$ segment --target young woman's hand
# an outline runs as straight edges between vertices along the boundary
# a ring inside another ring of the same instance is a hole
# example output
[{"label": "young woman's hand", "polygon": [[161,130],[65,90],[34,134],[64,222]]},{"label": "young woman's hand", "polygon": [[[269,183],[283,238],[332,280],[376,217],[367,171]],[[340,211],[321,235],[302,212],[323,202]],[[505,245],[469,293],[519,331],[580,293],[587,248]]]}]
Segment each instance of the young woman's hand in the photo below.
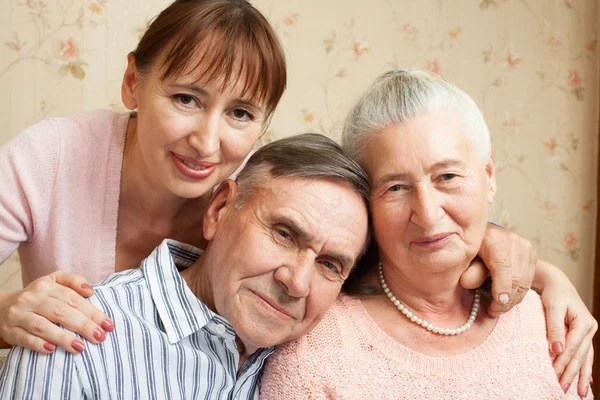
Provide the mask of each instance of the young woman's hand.
[{"label": "young woman's hand", "polygon": [[84,298],[93,295],[93,289],[82,276],[58,271],[34,281],[22,290],[14,292],[0,292],[0,336],[7,344],[22,346],[46,354],[52,353],[57,345],[72,353],[79,353],[85,349],[84,343],[75,336],[56,324],[59,324],[81,335],[92,343],[99,343],[105,340],[107,332],[111,332],[114,328],[113,322],[105,315]]}]

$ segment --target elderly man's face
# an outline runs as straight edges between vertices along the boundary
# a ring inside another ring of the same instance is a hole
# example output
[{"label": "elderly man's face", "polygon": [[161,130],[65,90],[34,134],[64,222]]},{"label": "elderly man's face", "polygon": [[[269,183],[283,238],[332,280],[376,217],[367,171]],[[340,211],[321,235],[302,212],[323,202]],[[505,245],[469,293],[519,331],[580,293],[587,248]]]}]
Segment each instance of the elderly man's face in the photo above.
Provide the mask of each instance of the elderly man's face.
[{"label": "elderly man's face", "polygon": [[237,184],[229,181],[217,192],[205,219],[204,234],[209,243],[206,253],[207,276],[211,286],[215,310],[228,319],[247,348],[267,347],[299,337],[315,326],[335,300],[345,279],[365,245],[368,227],[366,207],[362,198],[345,183],[327,180],[273,178],[266,188],[259,188],[239,211],[235,209],[234,202],[237,195]]},{"label": "elderly man's face", "polygon": [[447,268],[462,265],[476,255],[482,240],[488,215],[488,203],[492,201],[495,193],[494,167],[491,160],[484,166],[473,145],[468,142],[464,133],[461,121],[455,112],[437,110],[418,117],[404,126],[397,125],[389,127],[381,132],[368,144],[365,154],[365,166],[373,184],[371,197],[373,225],[382,260],[397,263],[401,260],[409,261],[404,265],[418,266],[430,272],[441,272]]}]

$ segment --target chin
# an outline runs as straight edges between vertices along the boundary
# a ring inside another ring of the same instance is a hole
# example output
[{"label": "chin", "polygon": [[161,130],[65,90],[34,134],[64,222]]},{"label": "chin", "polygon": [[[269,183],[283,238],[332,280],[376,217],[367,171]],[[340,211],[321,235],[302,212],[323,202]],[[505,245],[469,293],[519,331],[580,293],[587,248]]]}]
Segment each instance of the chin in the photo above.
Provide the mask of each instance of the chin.
[{"label": "chin", "polygon": [[200,185],[192,184],[194,183],[183,182],[175,185],[171,185],[170,189],[173,194],[181,198],[190,199],[200,198],[208,193],[211,193],[213,189],[213,186],[204,184]]}]

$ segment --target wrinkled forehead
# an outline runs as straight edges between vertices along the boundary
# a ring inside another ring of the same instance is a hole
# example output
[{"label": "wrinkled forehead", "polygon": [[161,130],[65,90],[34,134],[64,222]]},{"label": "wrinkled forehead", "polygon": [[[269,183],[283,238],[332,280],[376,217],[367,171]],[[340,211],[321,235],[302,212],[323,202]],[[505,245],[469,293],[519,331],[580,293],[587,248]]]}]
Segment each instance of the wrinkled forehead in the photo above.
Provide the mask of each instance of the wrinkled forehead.
[{"label": "wrinkled forehead", "polygon": [[377,180],[377,173],[388,169],[429,169],[434,165],[451,163],[456,164],[461,163],[465,165],[480,164],[478,149],[471,140],[462,117],[446,110],[432,111],[419,116],[405,124],[396,124],[389,126],[374,134],[372,139],[366,143],[364,150],[363,164],[371,180]]},{"label": "wrinkled forehead", "polygon": [[362,251],[366,240],[368,225],[368,216],[367,207],[361,195],[354,190],[349,183],[328,179],[288,179],[273,179],[265,189],[255,203],[264,217],[273,223],[279,222],[288,226],[302,239],[317,246],[328,244],[332,246],[342,246],[349,257],[356,258]]}]

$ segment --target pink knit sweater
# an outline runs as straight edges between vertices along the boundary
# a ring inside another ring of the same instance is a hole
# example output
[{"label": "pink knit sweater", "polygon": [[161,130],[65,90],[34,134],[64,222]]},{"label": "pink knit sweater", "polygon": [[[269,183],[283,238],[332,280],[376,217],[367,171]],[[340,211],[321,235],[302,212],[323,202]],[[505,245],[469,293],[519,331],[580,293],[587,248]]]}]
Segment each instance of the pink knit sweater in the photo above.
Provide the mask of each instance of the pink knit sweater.
[{"label": "pink knit sweater", "polygon": [[[536,293],[530,292],[522,303],[500,317],[494,330],[482,344],[469,352],[450,357],[427,357],[396,342],[376,325],[358,299],[342,295],[320,324],[306,336],[279,347],[269,360],[262,380],[260,397],[265,400],[322,399],[534,399],[578,399],[576,381],[565,396],[553,370],[546,337],[545,319],[540,299]],[[587,398],[594,398],[590,391]]]},{"label": "pink knit sweater", "polygon": [[37,278],[57,270],[81,273],[95,284],[115,271],[117,217],[121,171],[126,130],[130,113],[118,114],[108,111],[96,111],[65,118],[55,118],[42,121],[27,129],[0,149],[0,263],[4,262],[18,247],[21,262],[23,283],[27,284]]}]

